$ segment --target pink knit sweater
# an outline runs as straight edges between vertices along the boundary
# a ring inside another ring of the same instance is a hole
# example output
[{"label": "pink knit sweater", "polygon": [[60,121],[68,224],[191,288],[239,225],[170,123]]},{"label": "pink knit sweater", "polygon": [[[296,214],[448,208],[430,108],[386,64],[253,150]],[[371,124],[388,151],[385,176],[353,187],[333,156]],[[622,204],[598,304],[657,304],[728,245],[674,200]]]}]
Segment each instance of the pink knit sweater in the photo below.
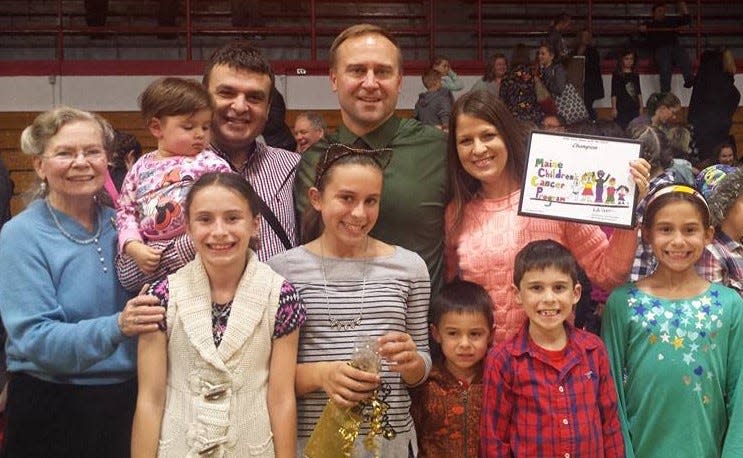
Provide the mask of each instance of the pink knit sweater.
[{"label": "pink knit sweater", "polygon": [[517,252],[529,242],[542,239],[552,239],[566,246],[585,270],[591,281],[608,291],[627,281],[636,248],[637,230],[615,230],[609,241],[598,226],[538,218],[518,216],[517,212],[520,195],[520,190],[505,197],[494,199],[476,199],[465,205],[463,222],[457,235],[452,234],[453,206],[448,206],[446,213],[445,259],[447,282],[457,275],[463,279],[480,284],[488,291],[493,301],[495,325],[494,340],[497,344],[514,335],[525,321],[525,314],[515,302],[511,286],[513,282],[513,264]]}]

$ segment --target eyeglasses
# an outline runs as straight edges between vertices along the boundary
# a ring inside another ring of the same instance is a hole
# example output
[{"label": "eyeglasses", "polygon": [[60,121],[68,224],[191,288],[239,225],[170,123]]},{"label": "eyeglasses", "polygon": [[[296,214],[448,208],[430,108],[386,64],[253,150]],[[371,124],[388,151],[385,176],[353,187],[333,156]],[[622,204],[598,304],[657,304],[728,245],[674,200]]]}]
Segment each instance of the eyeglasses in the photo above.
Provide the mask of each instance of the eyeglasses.
[{"label": "eyeglasses", "polygon": [[62,163],[69,163],[73,162],[82,154],[83,159],[89,162],[92,161],[99,160],[106,157],[106,151],[101,147],[92,147],[85,149],[79,149],[75,151],[67,149],[58,150],[50,154],[44,154],[42,157]]},{"label": "eyeglasses", "polygon": [[391,160],[392,150],[388,148],[376,149],[370,149],[356,148],[341,144],[330,144],[321,159],[316,165],[315,185],[317,188],[323,177],[335,162],[345,157],[352,156],[365,156],[371,158],[383,171],[387,166]]}]

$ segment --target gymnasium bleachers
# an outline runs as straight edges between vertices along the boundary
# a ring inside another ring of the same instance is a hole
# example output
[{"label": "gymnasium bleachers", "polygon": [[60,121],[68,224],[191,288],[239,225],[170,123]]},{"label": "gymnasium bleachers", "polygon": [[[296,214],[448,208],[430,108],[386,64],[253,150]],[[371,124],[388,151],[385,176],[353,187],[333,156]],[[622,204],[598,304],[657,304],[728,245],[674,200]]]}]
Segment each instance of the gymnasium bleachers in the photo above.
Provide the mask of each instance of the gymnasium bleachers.
[{"label": "gymnasium bleachers", "polygon": [[[126,74],[127,66],[148,64],[152,75],[162,68],[184,68],[183,74],[199,74],[204,57],[231,37],[247,37],[265,51],[278,74],[294,72],[299,65],[310,74],[327,74],[327,51],[335,35],[349,25],[360,22],[372,22],[385,26],[396,35],[404,52],[406,74],[419,74],[436,52],[447,55],[460,75],[481,75],[484,69],[484,57],[496,52],[507,52],[518,42],[537,44],[546,34],[550,18],[562,12],[573,15],[575,27],[588,26],[594,31],[605,75],[614,69],[613,52],[619,45],[638,38],[635,33],[639,23],[649,16],[651,1],[613,0],[420,0],[416,1],[278,0],[247,1],[260,12],[233,20],[232,1],[225,0],[87,0],[88,4],[100,8],[105,4],[105,21],[100,22],[101,10],[86,12],[98,14],[99,25],[91,25],[91,19],[86,17],[85,0],[2,0],[0,4],[0,76],[33,74],[45,75],[52,71],[76,71],[82,67],[88,75],[105,69],[106,74]],[[682,43],[693,57],[709,46],[729,46],[743,69],[743,2],[726,0],[687,1],[693,24],[682,32]],[[0,154],[10,170],[18,191],[23,192],[35,180],[30,161],[19,153],[18,140],[22,128],[29,124],[36,112],[0,112]],[[143,127],[138,112],[103,112],[113,125],[136,134],[145,147],[154,147],[153,140]],[[732,130],[743,151],[743,109],[738,109]],[[337,110],[320,110],[332,128],[338,121]],[[643,58],[641,72],[654,72],[648,58]],[[13,204],[14,214],[22,207],[22,199],[16,195]],[[287,122],[291,125],[299,110],[287,111]],[[603,108],[598,110],[599,116],[607,114]],[[669,14],[676,11],[669,2]]]},{"label": "gymnasium bleachers", "polygon": [[[244,1],[252,13],[234,23],[231,0],[86,0],[91,5],[99,5],[97,26],[90,25],[86,18],[85,0],[3,0],[0,5],[0,60],[109,59],[199,60],[228,36],[246,36],[259,42],[273,61],[325,61],[328,47],[334,36],[346,26],[363,21],[378,23],[392,30],[399,37],[407,61],[427,61],[434,52],[444,53],[454,60],[480,68],[483,55],[509,50],[517,42],[538,40],[546,34],[550,18],[562,12],[571,13],[577,26],[588,26],[596,33],[599,47],[608,52],[634,35],[640,21],[648,17],[651,1],[613,0],[562,1],[546,0],[480,0],[358,1],[328,0],[278,1],[262,0]],[[707,46],[726,46],[732,48],[738,59],[743,59],[743,3],[726,0],[698,0],[688,2],[693,24],[682,32],[683,43],[695,56]]]}]

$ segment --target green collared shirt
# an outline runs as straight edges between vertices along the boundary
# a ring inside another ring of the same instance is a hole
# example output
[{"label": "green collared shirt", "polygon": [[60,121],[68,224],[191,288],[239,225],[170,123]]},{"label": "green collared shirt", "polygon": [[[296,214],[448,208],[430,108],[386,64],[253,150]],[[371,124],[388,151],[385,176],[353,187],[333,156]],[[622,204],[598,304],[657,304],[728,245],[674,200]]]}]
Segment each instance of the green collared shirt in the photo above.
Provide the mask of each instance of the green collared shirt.
[{"label": "green collared shirt", "polygon": [[[432,295],[439,291],[443,283],[443,270],[444,210],[449,198],[446,164],[446,139],[442,132],[432,127],[424,125],[415,120],[394,115],[374,131],[361,138],[371,148],[391,148],[393,152],[391,160],[384,173],[384,181],[379,218],[371,233],[373,237],[394,245],[398,245],[418,253],[426,263],[431,277]],[[314,185],[316,165],[330,143],[353,144],[360,138],[340,124],[337,134],[327,135],[303,154],[297,170],[294,191],[297,214],[301,216],[308,203],[308,188]]]}]

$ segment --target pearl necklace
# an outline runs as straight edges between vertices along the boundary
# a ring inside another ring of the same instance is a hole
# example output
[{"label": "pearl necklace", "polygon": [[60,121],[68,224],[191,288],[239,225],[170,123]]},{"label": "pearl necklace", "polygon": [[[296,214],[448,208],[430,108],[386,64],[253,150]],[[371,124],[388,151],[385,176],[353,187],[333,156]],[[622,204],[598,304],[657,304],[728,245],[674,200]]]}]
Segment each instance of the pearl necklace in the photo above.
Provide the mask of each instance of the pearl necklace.
[{"label": "pearl necklace", "polygon": [[[331,316],[325,266],[324,257],[324,245],[321,237],[320,241],[321,261],[321,267],[323,278],[327,317],[330,323],[330,327],[337,331],[353,330],[356,326],[360,324],[363,318],[365,295],[365,289],[368,270],[368,256],[364,257],[364,262],[362,288],[359,314],[354,319],[343,321]],[[367,235],[364,254],[368,254],[369,237]]]},{"label": "pearl necklace", "polygon": [[100,237],[103,225],[101,220],[101,216],[96,205],[97,223],[96,232],[90,239],[79,239],[75,237],[63,227],[57,217],[55,212],[47,199],[45,199],[46,206],[57,229],[67,238],[73,242],[80,245],[87,245],[95,243],[100,262],[104,273],[108,272],[107,266],[105,264],[105,259],[103,256],[103,250],[100,244]]}]

